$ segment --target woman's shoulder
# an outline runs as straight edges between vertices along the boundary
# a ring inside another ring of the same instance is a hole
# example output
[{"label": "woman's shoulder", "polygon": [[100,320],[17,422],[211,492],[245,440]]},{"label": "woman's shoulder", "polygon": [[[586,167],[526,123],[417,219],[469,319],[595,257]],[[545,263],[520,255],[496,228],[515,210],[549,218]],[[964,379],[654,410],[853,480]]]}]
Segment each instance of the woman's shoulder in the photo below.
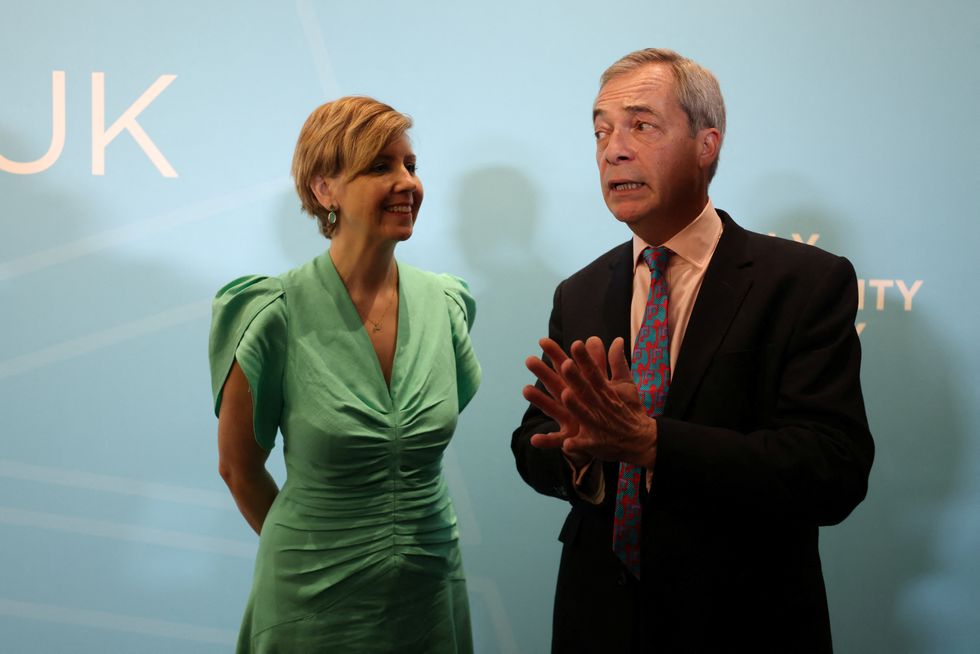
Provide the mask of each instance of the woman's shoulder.
[{"label": "woman's shoulder", "polygon": [[279,277],[260,275],[245,275],[233,279],[218,290],[215,296],[215,300],[230,300],[234,298],[254,298],[264,296],[278,296],[283,294],[283,285]]},{"label": "woman's shoulder", "polygon": [[284,303],[285,297],[285,290],[282,282],[277,276],[247,275],[236,278],[218,289],[212,304],[212,337],[226,333],[234,333],[240,336],[256,318],[260,314],[274,314],[280,320],[285,321]]},{"label": "woman's shoulder", "polygon": [[280,278],[274,276],[246,275],[234,279],[223,286],[218,290],[213,301],[213,309],[233,309],[240,310],[251,308],[257,311],[285,295],[285,288]]},{"label": "woman's shoulder", "polygon": [[[263,375],[276,376],[281,369],[285,345],[287,326],[285,307],[285,292],[279,277],[248,275],[236,278],[219,289],[212,303],[212,318],[209,339],[209,357],[211,369],[212,389],[216,413],[220,405],[222,389],[233,362],[237,358],[253,388]],[[271,438],[266,438],[264,448],[271,449]],[[269,431],[263,427],[262,433]]]},{"label": "woman's shoulder", "polygon": [[251,304],[269,304],[280,298],[284,300],[290,291],[298,292],[311,284],[317,284],[322,274],[318,270],[326,253],[313,258],[276,276],[258,275],[246,275],[234,279],[219,289],[216,294],[215,303],[226,303],[239,306]]},{"label": "woman's shoulder", "polygon": [[468,326],[472,326],[476,312],[476,303],[467,283],[463,278],[449,273],[438,273],[422,270],[411,265],[399,263],[399,270],[404,279],[414,278],[442,296],[449,306],[450,313],[459,313]]}]

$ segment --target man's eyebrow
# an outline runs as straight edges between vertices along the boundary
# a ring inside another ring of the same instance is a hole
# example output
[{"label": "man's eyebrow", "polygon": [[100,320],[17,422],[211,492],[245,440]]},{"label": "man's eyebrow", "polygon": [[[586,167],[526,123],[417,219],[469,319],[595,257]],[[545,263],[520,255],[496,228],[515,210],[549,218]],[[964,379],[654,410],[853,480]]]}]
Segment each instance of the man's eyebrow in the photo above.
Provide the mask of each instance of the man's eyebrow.
[{"label": "man's eyebrow", "polygon": [[626,111],[632,114],[644,113],[648,113],[659,117],[661,115],[654,109],[650,105],[641,104],[633,104],[623,107]]},{"label": "man's eyebrow", "polygon": [[[662,115],[650,106],[643,104],[631,104],[624,107],[625,111],[631,114],[636,114],[645,113],[650,114],[659,118]],[[594,108],[592,113],[593,117],[593,121],[597,118],[605,114],[604,110],[598,108]]]}]

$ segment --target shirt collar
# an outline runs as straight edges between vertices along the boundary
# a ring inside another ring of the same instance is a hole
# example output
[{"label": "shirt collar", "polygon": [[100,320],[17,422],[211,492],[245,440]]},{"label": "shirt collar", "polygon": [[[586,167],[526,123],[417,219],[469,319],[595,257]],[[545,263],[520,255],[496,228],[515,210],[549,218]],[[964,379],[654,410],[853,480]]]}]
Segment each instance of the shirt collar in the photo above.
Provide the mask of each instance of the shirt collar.
[{"label": "shirt collar", "polygon": [[[709,199],[704,209],[694,220],[663,244],[677,256],[698,268],[704,268],[708,263],[723,229],[721,220]],[[635,234],[632,239],[633,249],[634,273],[643,249],[651,246]]]}]

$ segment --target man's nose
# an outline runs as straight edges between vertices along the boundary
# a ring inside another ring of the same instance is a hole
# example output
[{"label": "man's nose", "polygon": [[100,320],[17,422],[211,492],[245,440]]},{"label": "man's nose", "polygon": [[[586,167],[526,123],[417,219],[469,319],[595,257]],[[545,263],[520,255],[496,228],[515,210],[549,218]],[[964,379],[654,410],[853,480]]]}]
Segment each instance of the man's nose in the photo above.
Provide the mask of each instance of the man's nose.
[{"label": "man's nose", "polygon": [[609,136],[603,155],[607,162],[611,164],[620,163],[632,160],[635,155],[635,151],[630,134],[621,130],[614,130]]}]

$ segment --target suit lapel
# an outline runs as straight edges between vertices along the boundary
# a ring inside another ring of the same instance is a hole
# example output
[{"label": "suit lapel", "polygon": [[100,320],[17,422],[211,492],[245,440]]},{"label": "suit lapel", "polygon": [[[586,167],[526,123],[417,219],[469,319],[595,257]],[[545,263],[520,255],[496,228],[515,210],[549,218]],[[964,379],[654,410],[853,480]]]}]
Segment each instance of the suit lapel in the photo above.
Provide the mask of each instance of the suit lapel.
[{"label": "suit lapel", "polygon": [[633,275],[632,240],[621,246],[615,251],[610,263],[610,278],[605,295],[602,314],[605,331],[603,335],[604,344],[607,349],[616,337],[622,337],[624,341],[627,361],[631,363],[630,322],[630,309],[632,297]]},{"label": "suit lapel", "polygon": [[[601,336],[607,349],[616,337],[623,337],[627,362],[631,366],[630,317],[634,269],[632,241],[628,241],[613,252],[609,267],[609,279],[605,291],[601,316],[604,332]],[[603,462],[605,489],[605,505],[614,504],[616,499],[619,470],[619,462]]]},{"label": "suit lapel", "polygon": [[717,211],[723,222],[723,233],[710,262],[696,300],[674,371],[664,412],[670,416],[679,417],[683,416],[703,377],[752,283],[750,271],[752,260],[746,250],[746,234],[725,212]]}]

